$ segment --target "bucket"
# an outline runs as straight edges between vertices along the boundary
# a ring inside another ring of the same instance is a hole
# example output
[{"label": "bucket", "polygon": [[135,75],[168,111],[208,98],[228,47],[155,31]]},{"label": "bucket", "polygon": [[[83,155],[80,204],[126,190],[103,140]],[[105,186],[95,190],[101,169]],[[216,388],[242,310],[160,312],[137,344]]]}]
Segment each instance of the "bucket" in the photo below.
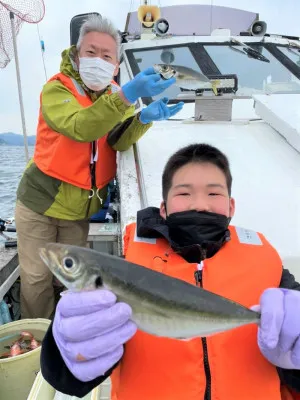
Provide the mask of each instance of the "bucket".
[{"label": "bucket", "polygon": [[[40,359],[41,347],[39,347],[26,353],[13,357],[2,359],[0,359],[0,400],[26,400],[37,375],[40,369]],[[21,331],[28,331],[33,334],[36,340],[42,341],[51,321],[47,319],[38,319],[23,319],[5,324],[0,327],[0,339],[6,336],[19,333]],[[12,342],[18,338],[18,335],[17,337],[0,341],[0,355],[8,350],[4,347],[12,344]]]},{"label": "bucket", "polygon": [[[79,398],[74,396],[64,394],[55,390],[42,376],[41,372],[39,372],[35,380],[28,397],[27,400],[79,400]],[[92,391],[82,398],[82,400],[110,400],[110,379],[108,378],[107,380],[92,390]]]},{"label": "bucket", "polygon": [[40,371],[39,372],[36,377],[33,385],[27,398],[27,400],[53,400],[55,396],[56,392],[54,388],[50,385],[48,383],[43,377]]}]

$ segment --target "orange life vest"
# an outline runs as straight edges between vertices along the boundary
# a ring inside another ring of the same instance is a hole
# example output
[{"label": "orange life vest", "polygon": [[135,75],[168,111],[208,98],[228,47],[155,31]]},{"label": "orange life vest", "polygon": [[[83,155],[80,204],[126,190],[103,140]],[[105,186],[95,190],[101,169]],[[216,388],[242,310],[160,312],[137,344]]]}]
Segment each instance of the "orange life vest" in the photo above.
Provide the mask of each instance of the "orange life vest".
[{"label": "orange life vest", "polygon": [[[91,172],[92,142],[79,142],[71,139],[51,129],[47,124],[42,115],[42,106],[40,106],[37,134],[34,156],[34,161],[39,169],[50,176],[84,189],[89,190],[92,186]],[[95,184],[97,188],[101,188],[108,184],[114,177],[116,173],[116,152],[107,144],[107,134],[97,140],[98,159],[95,163]],[[92,106],[93,102],[80,85],[73,79],[59,72],[48,81],[58,80],[68,89],[77,100],[82,107],[87,107]],[[114,87],[119,86],[113,81],[111,82]]]},{"label": "orange life vest", "polygon": [[[287,388],[281,388],[276,368],[264,358],[257,345],[257,325],[251,324],[206,338],[208,352],[204,353],[202,339],[198,338],[187,341],[156,337],[138,330],[134,337],[126,343],[123,357],[119,365],[112,374],[112,400],[203,400],[208,379],[205,370],[205,365],[209,365],[210,377],[210,400],[217,400],[293,400],[292,396]],[[215,256],[203,262],[202,277],[202,284],[205,289],[231,299],[248,307],[257,304],[263,291],[270,287],[278,287],[282,276],[282,265],[279,255],[261,234],[240,228],[230,226],[231,238]],[[194,273],[198,268],[197,264],[189,263],[172,251],[165,239],[147,239],[136,237],[135,224],[129,224],[126,229],[124,245],[126,259],[149,268],[183,280],[195,285]]]}]

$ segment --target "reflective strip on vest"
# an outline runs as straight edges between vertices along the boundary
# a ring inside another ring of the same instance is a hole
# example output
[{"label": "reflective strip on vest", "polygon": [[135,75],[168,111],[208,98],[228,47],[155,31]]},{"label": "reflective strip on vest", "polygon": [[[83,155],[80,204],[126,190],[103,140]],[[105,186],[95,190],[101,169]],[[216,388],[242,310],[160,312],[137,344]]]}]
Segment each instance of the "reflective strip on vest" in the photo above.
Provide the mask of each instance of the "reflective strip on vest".
[{"label": "reflective strip on vest", "polygon": [[156,238],[146,238],[137,236],[137,233],[135,228],[134,241],[135,242],[151,244],[156,244]]}]

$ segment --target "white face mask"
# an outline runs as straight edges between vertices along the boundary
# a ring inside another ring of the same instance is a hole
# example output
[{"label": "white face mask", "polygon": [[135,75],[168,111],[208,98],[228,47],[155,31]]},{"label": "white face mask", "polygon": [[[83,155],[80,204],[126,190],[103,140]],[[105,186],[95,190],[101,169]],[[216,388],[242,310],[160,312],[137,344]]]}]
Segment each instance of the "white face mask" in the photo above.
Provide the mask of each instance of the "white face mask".
[{"label": "white face mask", "polygon": [[97,91],[101,90],[107,87],[110,83],[113,77],[114,71],[116,66],[112,64],[97,57],[83,57],[79,59],[79,72],[82,80],[87,87],[92,90]]}]

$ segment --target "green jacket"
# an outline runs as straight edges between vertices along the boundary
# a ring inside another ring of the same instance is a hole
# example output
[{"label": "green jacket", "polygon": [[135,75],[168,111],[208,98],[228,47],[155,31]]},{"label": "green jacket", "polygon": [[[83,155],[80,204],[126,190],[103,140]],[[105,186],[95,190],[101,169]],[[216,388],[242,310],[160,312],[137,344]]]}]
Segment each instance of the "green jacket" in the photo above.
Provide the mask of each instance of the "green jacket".
[{"label": "green jacket", "polygon": [[[117,151],[124,151],[130,148],[153,124],[141,124],[134,112],[134,105],[129,106],[124,103],[116,92],[110,95],[105,92],[97,96],[95,92],[90,91],[83,83],[74,60],[76,50],[74,46],[63,52],[60,70],[63,74],[72,77],[82,86],[92,99],[93,105],[87,108],[83,108],[63,84],[57,80],[46,83],[42,89],[41,98],[41,109],[44,120],[51,128],[59,133],[77,141],[90,142],[102,137],[109,132],[108,137],[108,144]],[[47,175],[37,168],[32,158],[26,167],[17,191],[17,199],[34,212],[59,219],[74,220],[86,219],[96,213],[101,207],[100,201],[96,195],[89,199],[90,191],[82,189]],[[104,203],[107,196],[108,185],[99,192],[99,194]]]}]

